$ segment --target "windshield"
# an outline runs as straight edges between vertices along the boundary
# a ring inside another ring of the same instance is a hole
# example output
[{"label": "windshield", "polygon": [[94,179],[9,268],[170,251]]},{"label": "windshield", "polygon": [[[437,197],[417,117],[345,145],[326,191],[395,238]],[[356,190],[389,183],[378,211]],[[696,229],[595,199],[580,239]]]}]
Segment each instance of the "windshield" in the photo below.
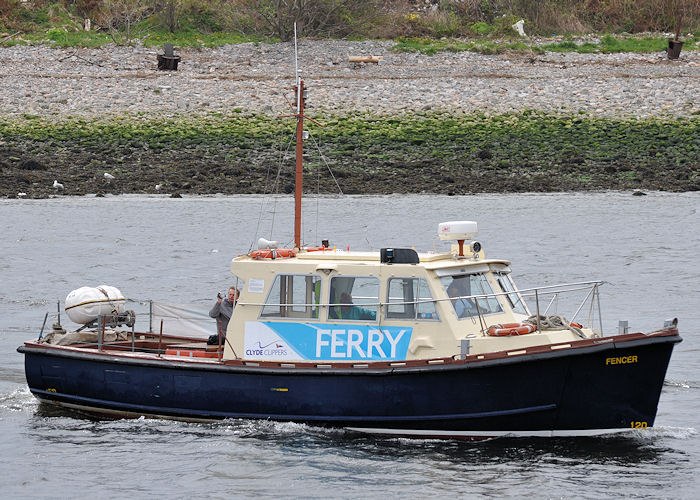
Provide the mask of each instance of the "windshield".
[{"label": "windshield", "polygon": [[501,272],[496,272],[495,275],[500,286],[503,292],[507,292],[505,296],[508,302],[516,313],[526,314],[530,315],[526,305],[517,291],[511,278],[507,273]]},{"label": "windshield", "polygon": [[502,309],[496,297],[473,297],[481,295],[492,295],[493,291],[486,278],[483,273],[477,273],[473,274],[466,274],[447,276],[442,277],[440,280],[448,296],[452,298],[451,302],[459,319],[466,318],[484,314],[501,313]]}]

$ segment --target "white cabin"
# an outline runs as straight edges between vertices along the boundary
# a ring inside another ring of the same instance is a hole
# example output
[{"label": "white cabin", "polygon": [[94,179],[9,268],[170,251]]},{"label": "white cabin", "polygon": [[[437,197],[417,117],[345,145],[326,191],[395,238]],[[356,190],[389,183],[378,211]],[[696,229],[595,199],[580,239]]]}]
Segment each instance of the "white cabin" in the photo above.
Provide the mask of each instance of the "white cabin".
[{"label": "white cabin", "polygon": [[[231,271],[244,282],[240,297],[228,326],[224,359],[237,359],[290,362],[352,362],[401,361],[453,357],[572,341],[597,336],[597,332],[587,328],[570,328],[568,324],[560,329],[539,329],[533,333],[503,336],[490,335],[487,330],[494,325],[521,325],[532,314],[510,276],[509,261],[487,259],[477,241],[465,245],[454,245],[450,253],[418,253],[410,249],[384,249],[380,252],[359,252],[334,249],[300,249],[293,257],[257,259],[246,254],[232,260]],[[467,255],[459,255],[462,248],[467,248]]]}]

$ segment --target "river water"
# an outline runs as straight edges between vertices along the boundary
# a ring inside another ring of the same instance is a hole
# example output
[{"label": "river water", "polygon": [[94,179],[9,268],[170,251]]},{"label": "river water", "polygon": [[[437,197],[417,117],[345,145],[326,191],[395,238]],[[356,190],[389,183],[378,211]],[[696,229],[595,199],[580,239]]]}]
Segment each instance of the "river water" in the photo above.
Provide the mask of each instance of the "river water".
[{"label": "river water", "polygon": [[96,421],[38,405],[25,386],[22,356],[14,351],[25,339],[36,338],[46,311],[56,314],[56,301],[78,286],[114,285],[130,299],[211,304],[216,292],[230,285],[229,259],[247,251],[259,235],[285,243],[291,240],[292,202],[290,197],[268,198],[253,196],[172,198],[139,196],[60,198],[37,200],[0,200],[0,411],[0,487],[4,498],[84,497],[117,498],[163,495],[173,498],[248,497],[252,496],[327,497],[431,496],[572,498],[637,497],[696,498],[700,483],[700,368],[697,327],[700,322],[700,193],[640,195],[614,193],[439,196],[322,197],[305,200],[304,240],[313,245],[326,238],[341,248],[362,249],[406,246],[428,251],[440,245],[435,238],[438,222],[476,219],[487,256],[511,259],[514,278],[519,287],[599,279],[609,282],[601,288],[604,333],[615,334],[618,320],[628,320],[632,331],[648,331],[661,326],[665,319],[677,317],[684,342],[676,347],[664,386],[655,427],[629,437],[570,439],[497,439],[480,443],[372,438],[296,424],[238,420],[207,424],[146,420]]}]

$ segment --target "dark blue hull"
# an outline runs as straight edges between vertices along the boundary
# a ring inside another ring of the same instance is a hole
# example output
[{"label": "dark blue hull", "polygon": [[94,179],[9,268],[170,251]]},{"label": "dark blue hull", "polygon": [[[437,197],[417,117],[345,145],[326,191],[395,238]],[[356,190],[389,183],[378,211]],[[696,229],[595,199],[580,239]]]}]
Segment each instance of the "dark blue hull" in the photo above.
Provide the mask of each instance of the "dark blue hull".
[{"label": "dark blue hull", "polygon": [[621,339],[604,343],[524,355],[438,365],[373,368],[274,368],[150,359],[48,347],[29,343],[17,349],[24,354],[27,379],[31,392],[41,400],[106,415],[123,416],[142,415],[184,419],[259,418],[310,423],[342,427],[423,431],[455,431],[478,434],[482,431],[529,431],[645,428],[653,425],[664,378],[674,344],[681,341],[677,333],[631,340]]}]

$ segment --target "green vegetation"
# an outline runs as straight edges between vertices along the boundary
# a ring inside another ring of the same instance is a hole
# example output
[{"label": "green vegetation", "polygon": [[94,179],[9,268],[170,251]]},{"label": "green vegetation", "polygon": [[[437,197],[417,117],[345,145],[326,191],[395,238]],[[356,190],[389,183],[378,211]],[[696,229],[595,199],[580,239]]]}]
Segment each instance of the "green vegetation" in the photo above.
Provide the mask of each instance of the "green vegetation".
[{"label": "green vegetation", "polygon": [[[419,52],[428,56],[441,52],[456,52],[469,51],[484,54],[561,52],[596,53],[610,53],[625,52],[648,53],[664,51],[668,44],[666,38],[646,36],[642,38],[605,35],[598,42],[584,41],[577,42],[570,40],[539,45],[516,40],[504,40],[484,38],[466,39],[397,38],[394,50],[401,52]],[[246,36],[230,32],[200,33],[193,31],[180,31],[173,33],[163,30],[154,29],[138,40],[145,46],[161,46],[165,43],[171,43],[179,47],[215,47],[227,44],[250,42],[275,41],[252,35]],[[114,36],[107,33],[91,31],[73,31],[62,28],[52,28],[46,31],[26,34],[19,39],[9,40],[4,45],[32,43],[45,43],[59,47],[99,47],[115,42]],[[700,46],[700,37],[685,37],[683,50],[697,50]]]},{"label": "green vegetation", "polygon": [[[90,31],[70,31],[63,28],[51,28],[44,33],[46,34],[36,33],[28,34],[25,39],[38,42],[50,43],[58,47],[100,47],[113,41],[107,34]],[[10,40],[9,44],[14,43]]]},{"label": "green vegetation", "polygon": [[[482,114],[416,113],[389,116],[364,113],[319,117],[325,127],[311,129],[337,177],[361,184],[362,192],[395,192],[402,189],[435,192],[503,191],[582,189],[614,189],[635,188],[679,190],[700,190],[700,117],[680,118],[619,119],[595,117],[583,114],[557,115],[528,111],[522,113],[487,116]],[[99,120],[69,118],[59,121],[29,115],[0,123],[0,141],[5,143],[7,157],[20,158],[16,151],[31,151],[54,169],[64,164],[83,175],[103,167],[96,157],[121,164],[124,171],[142,169],[138,175],[177,168],[188,178],[201,171],[230,172],[250,181],[227,188],[240,192],[258,192],[260,173],[279,162],[279,155],[270,152],[285,148],[293,129],[292,121],[252,114],[235,113],[165,119],[128,115]],[[76,155],[84,155],[87,166],[76,169]],[[325,189],[333,191],[335,185],[326,180]],[[223,189],[220,182],[213,189]]]},{"label": "green vegetation", "polygon": [[57,121],[47,117],[26,114],[19,120],[5,120],[0,123],[0,136],[10,140],[22,138],[40,141],[74,141],[85,145],[104,144],[127,146],[146,143],[151,147],[175,146],[178,142],[182,145],[216,142],[229,136],[237,140],[253,141],[278,135],[286,125],[282,120],[271,121],[266,117],[258,115],[242,116],[238,114],[225,117],[219,114],[194,118],[185,115],[179,119],[152,119],[144,115],[138,116],[124,114],[98,120],[68,117]]},{"label": "green vegetation", "polygon": [[[668,40],[664,38],[643,37],[643,38],[628,37],[624,38],[620,37],[614,37],[610,35],[606,35],[601,38],[599,45],[599,51],[603,53],[628,52],[636,52],[641,53],[658,52],[664,50],[668,45]],[[684,50],[689,50],[696,49],[699,38],[692,36],[684,39]]]},{"label": "green vegetation", "polygon": [[[401,115],[379,115],[364,113],[317,117],[325,125],[315,130],[314,135],[331,149],[330,157],[349,154],[362,158],[365,154],[363,143],[382,151],[382,158],[406,161],[412,158],[440,157],[447,161],[462,163],[480,158],[480,165],[497,168],[502,160],[518,164],[557,164],[609,162],[642,166],[652,163],[700,165],[700,117],[686,118],[613,119],[590,116],[585,114],[555,115],[533,111],[489,116],[483,114],[413,113]],[[149,148],[188,146],[194,144],[218,144],[222,141],[244,148],[269,147],[285,137],[292,129],[289,121],[256,114],[231,113],[227,115],[214,113],[204,116],[161,119],[127,114],[96,120],[69,117],[59,120],[27,114],[0,122],[0,138],[5,141],[28,139],[39,141],[73,142],[86,145],[109,144],[126,147],[147,144]]]},{"label": "green vegetation", "polygon": [[[514,0],[494,0],[487,2],[448,0],[432,0],[433,9],[416,10],[423,2],[372,0],[307,0],[303,3],[268,0],[0,0],[0,45],[23,43],[47,43],[58,46],[100,46],[108,43],[158,45],[167,42],[183,47],[206,47],[246,41],[289,40],[294,20],[302,27],[301,36],[358,39],[368,38],[399,39],[397,50],[414,50],[429,54],[444,51],[472,50],[485,53],[498,53],[506,51],[648,52],[664,50],[666,43],[663,37],[636,37],[633,33],[676,32],[678,15],[683,12],[681,38],[685,41],[684,50],[696,50],[700,33],[700,3],[694,0],[608,0],[601,2]],[[511,24],[522,18],[527,35],[560,40],[548,45],[536,46],[530,38],[520,39]],[[590,32],[609,33],[597,42],[575,41],[574,36]],[[90,29],[86,30],[86,19],[90,20]]]},{"label": "green vegetation", "polygon": [[[482,38],[469,40],[445,39],[436,40],[425,38],[399,38],[394,49],[398,51],[417,52],[430,55],[440,52],[454,52],[469,51],[487,54],[492,54],[508,52],[527,53],[559,52],[602,53],[633,52],[640,53],[663,52],[669,44],[666,38],[646,36],[642,38],[631,36],[619,36],[605,35],[598,42],[586,41],[575,42],[571,39],[560,42],[538,45],[518,41],[486,39]],[[683,50],[697,50],[700,39],[693,36],[684,39]]]}]

